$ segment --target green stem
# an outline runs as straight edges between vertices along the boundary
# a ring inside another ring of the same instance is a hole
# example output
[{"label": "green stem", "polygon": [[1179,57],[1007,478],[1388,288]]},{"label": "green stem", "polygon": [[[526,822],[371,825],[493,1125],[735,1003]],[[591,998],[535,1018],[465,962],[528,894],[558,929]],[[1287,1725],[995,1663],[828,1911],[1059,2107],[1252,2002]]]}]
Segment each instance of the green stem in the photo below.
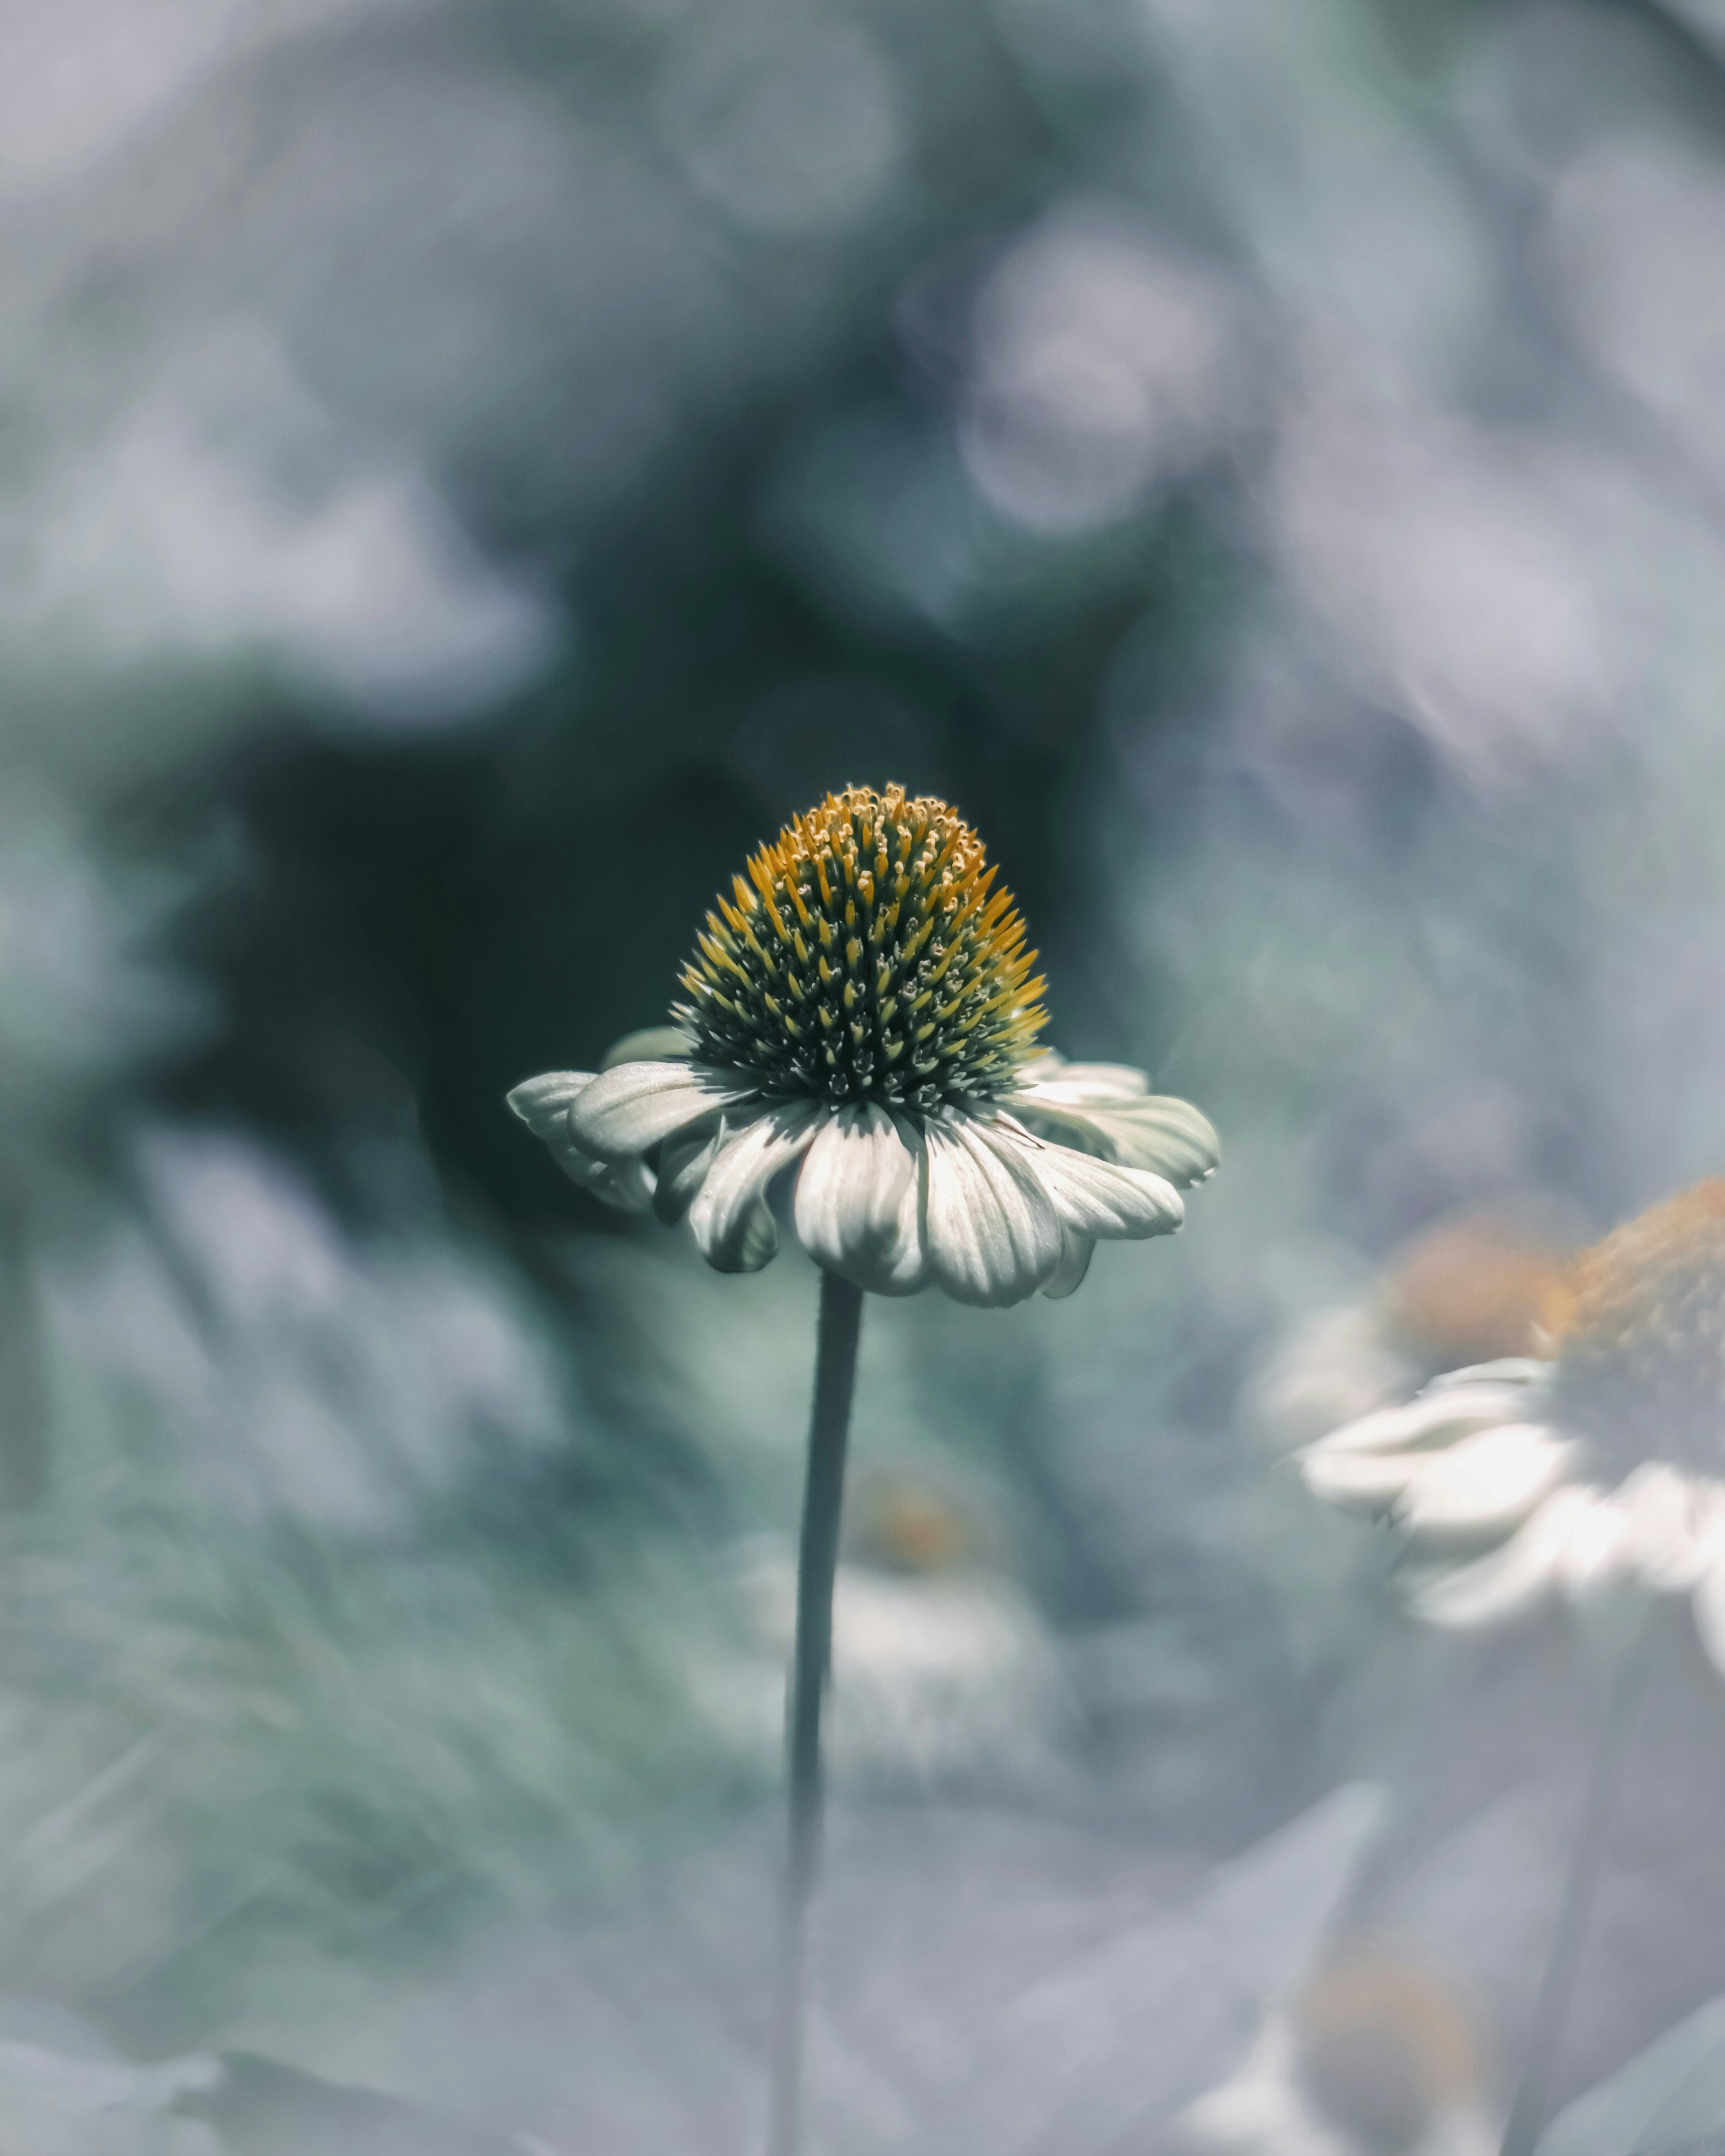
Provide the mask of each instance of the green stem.
[{"label": "green stem", "polygon": [[1501,2145],[1500,2156],[1532,2156],[1545,2126],[1549,2090],[1600,1877],[1612,1806],[1640,1696],[1651,1637],[1621,1645],[1604,1702],[1574,1849],[1568,1867],[1533,2015],[1532,2027]]},{"label": "green stem", "polygon": [[830,1666],[832,1613],[846,1451],[862,1306],[862,1290],[830,1272],[823,1271],[815,1378],[798,1561],[796,1634],[788,1713],[789,1837],[783,1898],[773,2045],[768,2156],[798,2156],[801,2143],[801,2093],[808,1910],[819,1868],[823,1803],[820,1724],[823,1695]]}]

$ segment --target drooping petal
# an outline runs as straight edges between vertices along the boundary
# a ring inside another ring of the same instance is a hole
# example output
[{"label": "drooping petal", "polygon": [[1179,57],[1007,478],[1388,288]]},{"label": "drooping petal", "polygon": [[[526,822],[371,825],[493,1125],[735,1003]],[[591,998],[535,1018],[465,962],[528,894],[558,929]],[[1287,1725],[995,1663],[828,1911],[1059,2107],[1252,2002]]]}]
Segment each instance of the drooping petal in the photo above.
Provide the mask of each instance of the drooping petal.
[{"label": "drooping petal", "polygon": [[1527,1393],[1516,1388],[1484,1383],[1477,1386],[1430,1388],[1404,1404],[1373,1411],[1333,1431],[1307,1449],[1307,1456],[1332,1452],[1385,1452],[1445,1446],[1474,1431],[1525,1419],[1528,1404]]},{"label": "drooping petal", "polygon": [[1397,1522],[1412,1537],[1425,1543],[1463,1542],[1507,1534],[1523,1522],[1564,1478],[1578,1452],[1576,1444],[1539,1426],[1505,1423],[1466,1436],[1440,1452],[1398,1456],[1414,1461],[1414,1471],[1394,1509]]},{"label": "drooping petal", "polygon": [[1210,1122],[1191,1104],[1170,1096],[1091,1098],[1081,1088],[1070,1093],[1058,1078],[1040,1083],[1023,1083],[1001,1102],[1039,1133],[1053,1136],[1076,1148],[1163,1177],[1178,1188],[1186,1188],[1209,1175],[1219,1163],[1219,1142]]},{"label": "drooping petal", "polygon": [[670,1225],[680,1221],[689,1209],[717,1154],[726,1136],[726,1120],[721,1114],[700,1119],[663,1141],[659,1155],[653,1205],[659,1218]]},{"label": "drooping petal", "polygon": [[568,1110],[578,1096],[593,1083],[595,1073],[576,1071],[553,1071],[527,1080],[514,1087],[506,1096],[507,1105],[536,1136],[554,1148],[561,1142],[573,1143],[567,1129]]},{"label": "drooping petal", "polygon": [[1466,1565],[1442,1568],[1410,1584],[1409,1602],[1414,1614],[1435,1624],[1456,1629],[1472,1629],[1500,1622],[1534,1608],[1558,1586],[1566,1543],[1578,1523],[1586,1517],[1596,1501],[1596,1492],[1587,1487],[1570,1486],[1557,1490],[1512,1537],[1489,1554]]},{"label": "drooping petal", "polygon": [[749,1097],[747,1088],[731,1077],[681,1060],[623,1063],[596,1076],[571,1105],[570,1129],[576,1143],[590,1154],[615,1161],[645,1152],[677,1131],[714,1111],[741,1104]]},{"label": "drooping petal", "polygon": [[988,1306],[1009,1306],[1032,1293],[1050,1276],[1061,1255],[1061,1226],[1039,1182],[1016,1157],[984,1143],[983,1130],[963,1117],[927,1124],[925,1219],[931,1275],[957,1301]]},{"label": "drooping petal", "polygon": [[1062,1299],[1073,1294],[1082,1283],[1095,1251],[1096,1239],[1076,1232],[1063,1223],[1061,1231],[1061,1256],[1041,1292],[1049,1299]]},{"label": "drooping petal", "polygon": [[1632,1569],[1627,1518],[1614,1498],[1596,1487],[1588,1487],[1586,1505],[1570,1508],[1558,1564],[1558,1580],[1568,1601],[1578,1607],[1598,1601],[1629,1582]]},{"label": "drooping petal", "polygon": [[797,1179],[793,1216],[798,1238],[818,1263],[872,1291],[903,1294],[923,1285],[925,1255],[920,1227],[922,1148],[906,1143],[906,1133],[885,1109],[873,1103],[843,1107],[820,1126],[805,1156]]},{"label": "drooping petal", "polygon": [[571,1179],[606,1202],[628,1210],[642,1211],[653,1201],[653,1173],[638,1161],[618,1164],[595,1158],[576,1142],[570,1127],[570,1106],[593,1083],[595,1073],[554,1071],[523,1082],[507,1095],[507,1104],[531,1131],[546,1144],[557,1164]]},{"label": "drooping petal", "polygon": [[727,1128],[688,1211],[691,1229],[704,1258],[719,1271],[738,1272],[758,1270],[777,1253],[778,1235],[764,1194],[773,1178],[798,1158],[811,1142],[824,1108],[812,1101],[762,1111],[739,1128]]},{"label": "drooping petal", "polygon": [[1161,1176],[1131,1168],[1023,1132],[1009,1120],[993,1123],[989,1137],[996,1150],[1014,1149],[1040,1184],[1062,1225],[1092,1239],[1141,1239],[1178,1229],[1185,1215],[1179,1194]]},{"label": "drooping petal", "polygon": [[928,1153],[921,1122],[895,1111],[892,1118],[900,1140],[911,1162],[913,1168],[901,1196],[894,1240],[880,1254],[877,1268],[863,1284],[875,1293],[902,1296],[919,1292],[931,1282],[927,1219]]},{"label": "drooping petal", "polygon": [[1103,1102],[1142,1098],[1149,1093],[1147,1074],[1132,1066],[1114,1064],[1070,1062],[1056,1051],[1048,1050],[1025,1065],[1019,1074],[1020,1084],[1038,1088],[1057,1087],[1064,1098],[1071,1102]]},{"label": "drooping petal", "polygon": [[1430,1455],[1404,1450],[1328,1450],[1315,1445],[1296,1456],[1300,1473],[1312,1494],[1344,1511],[1371,1517],[1385,1517],[1403,1496]]},{"label": "drooping petal", "polygon": [[1531,1357],[1510,1357],[1458,1368],[1432,1378],[1425,1389],[1428,1393],[1435,1393],[1457,1387],[1486,1382],[1506,1385],[1543,1387],[1553,1373],[1550,1362]]},{"label": "drooping petal", "polygon": [[629,1062],[686,1060],[693,1051],[690,1037],[676,1025],[665,1024],[639,1029],[622,1036],[608,1049],[599,1065],[602,1072]]},{"label": "drooping petal", "polygon": [[1627,1556],[1640,1584],[1655,1594],[1686,1594],[1692,1591],[1710,1568],[1719,1533],[1720,1491],[1717,1483],[1686,1475],[1666,1463],[1649,1462],[1631,1471],[1616,1493],[1615,1502],[1625,1521]]},{"label": "drooping petal", "polygon": [[651,1209],[657,1183],[653,1168],[637,1157],[619,1163],[595,1163],[600,1173],[588,1176],[576,1176],[572,1168],[565,1163],[565,1170],[605,1202],[627,1212],[644,1213]]}]

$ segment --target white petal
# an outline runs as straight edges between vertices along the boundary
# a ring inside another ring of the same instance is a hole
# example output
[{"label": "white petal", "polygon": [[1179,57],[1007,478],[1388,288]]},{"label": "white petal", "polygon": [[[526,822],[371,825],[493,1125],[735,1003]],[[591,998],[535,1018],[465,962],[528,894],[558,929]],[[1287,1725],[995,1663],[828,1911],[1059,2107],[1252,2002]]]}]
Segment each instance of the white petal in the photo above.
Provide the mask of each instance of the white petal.
[{"label": "white petal", "polygon": [[680,1027],[667,1024],[640,1029],[622,1036],[608,1049],[599,1067],[603,1072],[629,1062],[686,1060],[692,1051],[689,1036]]},{"label": "white petal", "polygon": [[1085,1151],[1160,1175],[1182,1188],[1206,1178],[1219,1163],[1219,1143],[1213,1127],[1195,1106],[1173,1097],[1150,1096],[1097,1101],[1070,1097],[1058,1080],[1050,1082],[1023,1084],[1002,1102],[1037,1132],[1050,1133]]},{"label": "white petal", "polygon": [[1586,1507],[1575,1509],[1568,1518],[1558,1564],[1558,1579],[1567,1598],[1577,1606],[1587,1604],[1625,1584],[1632,1575],[1627,1520],[1613,1500],[1595,1486],[1588,1486]]},{"label": "white petal", "polygon": [[860,1104],[843,1108],[819,1127],[798,1176],[793,1214],[798,1238],[818,1263],[875,1292],[906,1293],[922,1285],[927,1265],[920,1223],[922,1148],[907,1127],[903,1129],[876,1104]]},{"label": "white petal", "polygon": [[607,1202],[629,1210],[643,1210],[652,1200],[654,1184],[653,1174],[636,1162],[618,1165],[597,1158],[577,1143],[571,1131],[569,1112],[572,1102],[593,1083],[595,1073],[554,1072],[530,1080],[513,1089],[507,1097],[508,1106],[536,1137],[545,1142],[558,1165],[570,1178]]},{"label": "white petal", "polygon": [[1596,1493],[1586,1488],[1568,1487],[1556,1491],[1518,1532],[1497,1550],[1471,1563],[1430,1573],[1410,1589],[1409,1604],[1415,1614],[1440,1625],[1460,1629],[1488,1625],[1517,1615],[1537,1605],[1557,1585],[1566,1543],[1574,1529],[1594,1508]]},{"label": "white petal", "polygon": [[545,1137],[547,1120],[564,1118],[573,1099],[593,1081],[595,1073],[578,1071],[553,1071],[525,1081],[512,1089],[506,1097],[508,1106],[537,1136]]},{"label": "white petal", "polygon": [[1091,1239],[1140,1239],[1178,1229],[1184,1218],[1184,1207],[1178,1193],[1163,1178],[1021,1133],[1009,1122],[996,1122],[990,1137],[997,1149],[1014,1148],[1042,1187],[1062,1225]]},{"label": "white petal", "polygon": [[587,1165],[578,1169],[572,1156],[562,1163],[563,1171],[604,1202],[625,1211],[644,1213],[651,1209],[657,1181],[653,1169],[639,1158],[619,1163],[592,1163],[581,1157]]},{"label": "white petal", "polygon": [[1692,1591],[1710,1568],[1717,1543],[1717,1485],[1690,1476],[1664,1463],[1647,1463],[1631,1472],[1616,1493],[1615,1502],[1625,1521],[1628,1557],[1640,1584],[1656,1594],[1686,1594]]},{"label": "white petal", "polygon": [[920,1123],[896,1112],[893,1118],[901,1142],[912,1161],[912,1172],[901,1198],[895,1241],[890,1249],[882,1252],[878,1270],[864,1284],[875,1292],[900,1296],[916,1293],[928,1285],[931,1278],[927,1222],[928,1149]]},{"label": "white petal", "polygon": [[1595,1492],[1589,1511],[1571,1524],[1559,1568],[1566,1594],[1579,1605],[1598,1600],[1611,1590],[1631,1587],[1652,1594],[1688,1594],[1704,1580],[1721,1549],[1722,1492],[1716,1483],[1689,1476],[1662,1463],[1648,1463],[1633,1471],[1615,1492]]},{"label": "white petal", "polygon": [[813,1139],[818,1120],[827,1111],[812,1101],[778,1107],[758,1116],[737,1131],[728,1129],[689,1209],[690,1227],[704,1258],[721,1272],[759,1270],[777,1252],[778,1235],[763,1194],[773,1178],[798,1158]]},{"label": "white petal", "polygon": [[620,1065],[596,1076],[571,1106],[570,1127],[574,1140],[586,1152],[603,1158],[620,1159],[644,1152],[699,1117],[748,1099],[747,1090],[721,1075],[682,1060],[634,1062]]},{"label": "white petal", "polygon": [[1552,1366],[1548,1361],[1527,1356],[1501,1358],[1445,1373],[1430,1380],[1425,1391],[1435,1392],[1481,1382],[1520,1386],[1540,1385],[1551,1376]]},{"label": "white petal", "polygon": [[1369,1517],[1385,1516],[1403,1495],[1430,1455],[1397,1450],[1384,1452],[1339,1450],[1330,1453],[1314,1446],[1296,1457],[1299,1470],[1308,1488],[1318,1497],[1344,1510]]},{"label": "white petal", "polygon": [[715,1125],[703,1118],[664,1140],[659,1155],[653,1208],[660,1219],[670,1225],[682,1219],[700,1189],[726,1135],[726,1123],[721,1115]]},{"label": "white petal", "polygon": [[1142,1098],[1148,1094],[1148,1081],[1144,1072],[1131,1066],[1102,1063],[1072,1064],[1054,1051],[1049,1051],[1024,1067],[1020,1075],[1020,1084],[1040,1090],[1050,1089],[1070,1103],[1100,1102]]},{"label": "white petal", "polygon": [[1040,1183],[1017,1159],[984,1143],[982,1129],[967,1120],[931,1121],[925,1132],[927,1152],[925,1219],[931,1275],[955,1300],[983,1306],[1008,1306],[1034,1292],[1052,1273],[1061,1255],[1061,1228]]},{"label": "white petal", "polygon": [[610,1203],[627,1210],[644,1213],[650,1209],[655,1189],[655,1170],[638,1158],[614,1164],[608,1183],[593,1185],[600,1195]]},{"label": "white petal", "polygon": [[575,1098],[593,1083],[595,1073],[575,1071],[547,1073],[518,1084],[506,1096],[508,1107],[561,1159],[563,1150],[575,1147],[568,1125],[568,1111]]},{"label": "white petal", "polygon": [[1537,1424],[1507,1424],[1472,1434],[1440,1452],[1399,1456],[1418,1461],[1413,1476],[1394,1512],[1398,1523],[1413,1537],[1427,1541],[1505,1534],[1521,1524],[1564,1478],[1579,1448]]},{"label": "white petal", "polygon": [[1307,1448],[1307,1456],[1334,1451],[1381,1452],[1445,1445],[1475,1430],[1523,1419],[1528,1403],[1526,1393],[1518,1389],[1493,1385],[1428,1390],[1405,1404],[1376,1410],[1339,1428]]},{"label": "white petal", "polygon": [[1063,1224],[1061,1231],[1062,1253],[1055,1270],[1041,1291],[1048,1299],[1062,1299],[1074,1293],[1085,1279],[1096,1245],[1095,1238],[1079,1234]]}]

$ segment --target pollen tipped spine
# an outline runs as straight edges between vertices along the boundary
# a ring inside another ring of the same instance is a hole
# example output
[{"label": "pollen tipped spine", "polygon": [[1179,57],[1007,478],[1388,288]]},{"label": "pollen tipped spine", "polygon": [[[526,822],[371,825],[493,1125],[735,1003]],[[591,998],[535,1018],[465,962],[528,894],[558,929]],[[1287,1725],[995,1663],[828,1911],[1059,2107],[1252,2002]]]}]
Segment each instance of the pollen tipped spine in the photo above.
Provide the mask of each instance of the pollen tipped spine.
[{"label": "pollen tipped spine", "polygon": [[836,1101],[868,1099],[928,1111],[948,1101],[1007,1091],[1045,1021],[1024,924],[974,834],[944,803],[887,789],[849,788],[797,819],[753,857],[708,920],[681,980],[691,1000],[676,1011],[706,1060],[747,1070],[768,1095],[813,1094]]}]

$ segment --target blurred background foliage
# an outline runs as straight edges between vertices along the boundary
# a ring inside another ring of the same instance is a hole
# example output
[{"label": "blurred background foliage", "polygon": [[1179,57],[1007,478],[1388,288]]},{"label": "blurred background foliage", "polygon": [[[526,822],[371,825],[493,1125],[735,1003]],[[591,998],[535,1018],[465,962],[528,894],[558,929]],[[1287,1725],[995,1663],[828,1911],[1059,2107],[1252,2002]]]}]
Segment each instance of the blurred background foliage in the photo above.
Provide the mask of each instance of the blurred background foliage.
[{"label": "blurred background foliage", "polygon": [[841,1794],[859,1808],[958,1804],[1092,1835],[1183,1878],[1234,1854],[1357,1771],[1382,1702],[1360,1676],[1390,1618],[1378,1552],[1312,1512],[1268,1456],[1425,1371],[1526,1336],[1514,1283],[1467,1305],[1480,1249],[1409,1275],[1409,1246],[1484,1210],[1517,1250],[1557,1252],[1721,1163],[1725,831],[1725,10],[1705,0],[131,0],[0,3],[0,1413],[8,1508],[0,1523],[0,1985],[74,2010],[139,2056],[237,2045],[414,2090],[399,2017],[517,1922],[579,1927],[673,1863],[769,1830],[814,1283],[795,1252],[756,1281],[707,1276],[676,1236],[603,1213],[507,1116],[506,1088],[662,1018],[697,921],[753,844],[834,785],[895,780],[952,799],[987,838],[1045,955],[1054,1040],[1068,1055],[1135,1062],[1213,1115],[1227,1158],[1177,1245],[1106,1251],[1075,1302],[984,1315],[927,1298],[868,1314],[834,1742]]}]

